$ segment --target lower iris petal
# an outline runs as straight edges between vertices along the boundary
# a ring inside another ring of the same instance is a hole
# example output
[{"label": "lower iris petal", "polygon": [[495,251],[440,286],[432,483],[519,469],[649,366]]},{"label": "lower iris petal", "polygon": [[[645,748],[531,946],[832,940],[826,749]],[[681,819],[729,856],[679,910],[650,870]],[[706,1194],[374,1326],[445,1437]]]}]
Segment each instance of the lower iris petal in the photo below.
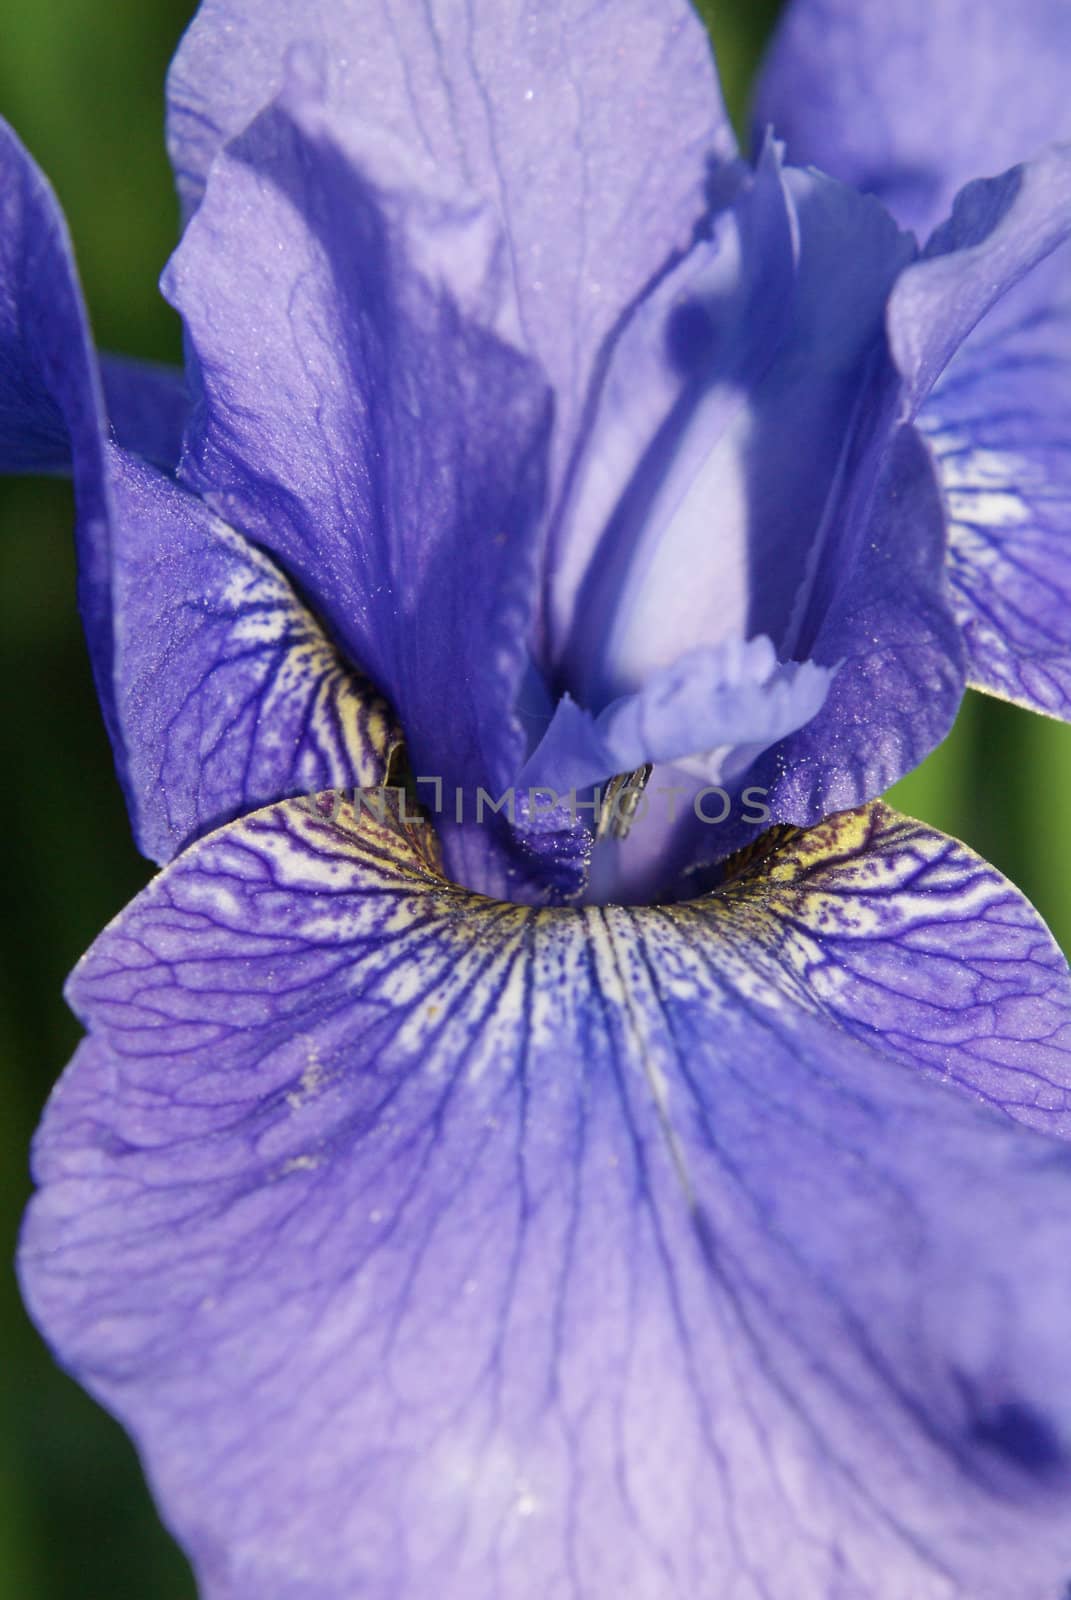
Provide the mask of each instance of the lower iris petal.
[{"label": "lower iris petal", "polygon": [[[906,1014],[972,1089],[980,1002],[990,1013],[991,1054],[1044,1030],[1046,1082],[1069,1087],[1068,982],[1030,908],[963,848],[873,806],[788,843],[726,892],[675,908],[534,909],[477,898],[440,878],[430,833],[344,806],[332,822],[291,801],[232,824],[188,849],[105,933],[72,978],[71,1000],[92,1031],[56,1092],[36,1146],[37,1195],[26,1223],[21,1268],[31,1308],[63,1360],[135,1433],[166,1518],[190,1553],[206,1594],[235,1600],[628,1595],[636,1598],[1044,1595],[1071,1562],[1071,1366],[1064,1336],[1070,1312],[1071,1168],[1066,1145],[1025,1128],[918,1072],[898,1032]],[[957,955],[977,972],[971,1000],[934,994]]]},{"label": "lower iris petal", "polygon": [[191,839],[278,796],[383,782],[390,749],[401,740],[390,711],[369,683],[349,668],[274,562],[212,514],[202,502],[135,458],[114,449],[108,455],[111,510],[108,545],[110,599],[123,623],[115,629],[113,737],[138,843],[146,854],[163,863]]}]

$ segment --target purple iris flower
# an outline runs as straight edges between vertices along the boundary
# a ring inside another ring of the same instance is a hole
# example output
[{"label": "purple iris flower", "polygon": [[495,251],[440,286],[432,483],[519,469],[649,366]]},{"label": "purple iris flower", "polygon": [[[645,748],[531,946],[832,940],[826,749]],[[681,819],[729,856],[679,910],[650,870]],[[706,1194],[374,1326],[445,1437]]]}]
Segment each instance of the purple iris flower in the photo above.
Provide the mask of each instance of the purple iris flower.
[{"label": "purple iris flower", "polygon": [[165,868],[82,959],[67,992],[88,1030],[40,1129],[21,1268],[28,1303],[59,1357],[133,1432],[163,1513],[213,1600],[1058,1600],[1071,1560],[1071,982],[1047,931],[1016,891],[970,852],[874,799],[944,737],[968,681],[1062,717],[1071,711],[1071,153],[1070,13],[1061,0],[795,0],[760,80],[754,161],[737,152],[701,25],[683,0],[204,0],[170,73],[170,137],[186,225],[163,285],[187,328],[186,379],[95,357],[56,201],[10,132],[0,141],[0,463],[11,470],[72,468],[78,495],[81,599],[98,685],[139,845]]}]

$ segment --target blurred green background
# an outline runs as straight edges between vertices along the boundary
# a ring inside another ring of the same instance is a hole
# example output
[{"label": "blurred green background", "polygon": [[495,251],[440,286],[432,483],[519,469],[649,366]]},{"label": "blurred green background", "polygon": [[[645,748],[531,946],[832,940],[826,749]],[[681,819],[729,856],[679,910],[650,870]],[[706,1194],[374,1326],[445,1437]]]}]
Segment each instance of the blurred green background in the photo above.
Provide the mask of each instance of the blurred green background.
[{"label": "blurred green background", "polygon": [[[64,976],[91,939],[149,875],[133,849],[96,706],[75,609],[70,495],[64,483],[0,482],[0,679],[8,688],[4,835],[12,846],[1,878],[0,1054],[6,1113],[0,1123],[1,1254],[9,1260],[28,1189],[27,1146],[44,1100],[79,1035],[59,996]],[[187,0],[5,0],[0,42],[0,112],[14,125],[53,182],[69,219],[96,334],[102,346],[177,362],[180,346],[177,321],[156,293],[156,279],[174,241],[176,213],[162,139],[163,81],[166,64],[195,6]],[[10,1273],[0,1279],[0,1600],[193,1600],[194,1588],[185,1564],[157,1522],[131,1449],[119,1429],[55,1368],[26,1320]],[[892,793],[900,808],[968,841],[1015,879],[1043,912],[1065,949],[1071,947],[1071,856],[1064,839],[1065,794],[1071,779],[1071,729],[971,696],[948,742]],[[710,0],[707,4],[732,110],[741,119],[750,76],[778,0]]]}]

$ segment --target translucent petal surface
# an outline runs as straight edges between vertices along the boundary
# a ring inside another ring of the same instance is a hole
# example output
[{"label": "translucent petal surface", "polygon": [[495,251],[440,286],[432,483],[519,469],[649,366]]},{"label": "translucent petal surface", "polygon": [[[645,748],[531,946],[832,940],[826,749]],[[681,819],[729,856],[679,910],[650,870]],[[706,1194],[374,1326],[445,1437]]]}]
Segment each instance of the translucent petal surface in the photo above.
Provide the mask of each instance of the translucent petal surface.
[{"label": "translucent petal surface", "polygon": [[[818,661],[838,665],[826,699],[813,719],[762,754],[739,780],[740,786],[761,788],[772,820],[806,826],[878,795],[922,760],[949,731],[962,698],[965,672],[964,648],[945,583],[946,526],[933,464],[916,431],[904,427],[896,433],[867,518],[862,521],[854,546],[820,570],[825,608],[812,652]],[[698,826],[687,809],[671,845],[682,873],[695,863],[720,859],[748,842],[757,832],[736,806],[722,827]],[[663,861],[662,882],[670,881]]]},{"label": "translucent petal surface", "polygon": [[[1049,148],[1038,160],[1013,168],[992,180],[972,182],[958,196],[951,216],[931,238],[921,260],[904,270],[889,300],[888,323],[893,351],[917,407],[982,318],[1071,235],[1071,143]],[[1043,278],[1051,292],[1055,285]]]},{"label": "translucent petal surface", "polygon": [[[496,331],[512,304],[498,232],[484,203],[443,191],[435,168],[330,112],[317,85],[297,73],[282,103],[263,116],[215,166],[206,197],[167,273],[167,288],[186,321],[202,390],[179,473],[227,522],[273,555],[309,599],[346,654],[389,700],[403,727],[415,771],[472,795],[480,784],[498,793],[515,779],[526,749],[513,709],[527,663],[528,624],[536,601],[539,522],[543,509],[550,402],[541,373]],[[451,838],[447,840],[449,869],[459,876]]]},{"label": "translucent petal surface", "polygon": [[571,440],[598,345],[628,304],[674,250],[686,247],[701,213],[708,161],[732,156],[736,144],[723,109],[705,31],[686,0],[570,0],[548,7],[539,0],[436,0],[420,5],[374,0],[205,0],[170,70],[169,138],[179,185],[188,209],[198,202],[211,160],[271,99],[281,82],[289,50],[311,46],[329,66],[329,98],[425,161],[432,158],[450,186],[466,189],[491,204],[508,237],[508,262],[526,345],[548,372],[558,396],[559,445]]},{"label": "translucent petal surface", "polygon": [[754,178],[716,221],[712,240],[700,244],[637,308],[615,346],[565,519],[556,533],[550,577],[553,636],[572,626],[560,650],[562,676],[579,700],[595,711],[689,649],[767,633],[785,661],[809,654],[826,605],[831,577],[852,561],[895,417],[897,380],[886,346],[884,311],[890,289],[915,249],[879,205],[817,174],[782,169],[776,149],[767,145]]},{"label": "translucent petal surface", "polygon": [[[715,897],[671,910],[535,911],[470,897],[439,879],[426,837],[345,809],[332,822],[290,802],[232,825],[187,850],[104,935],[73,977],[70,997],[93,1031],[54,1096],[35,1153],[40,1192],[27,1223],[21,1266],[31,1305],[65,1362],[135,1430],[165,1515],[194,1558],[207,1600],[518,1600],[623,1594],[642,1600],[1049,1600],[1071,1563],[1071,1360],[1068,1350],[1071,1166],[1066,1147],[1013,1119],[1064,1121],[1069,1079],[1067,973],[1038,921],[1013,890],[964,849],[879,807],[830,821]],[[931,1078],[940,1074],[997,1103],[1006,1116]]]}]

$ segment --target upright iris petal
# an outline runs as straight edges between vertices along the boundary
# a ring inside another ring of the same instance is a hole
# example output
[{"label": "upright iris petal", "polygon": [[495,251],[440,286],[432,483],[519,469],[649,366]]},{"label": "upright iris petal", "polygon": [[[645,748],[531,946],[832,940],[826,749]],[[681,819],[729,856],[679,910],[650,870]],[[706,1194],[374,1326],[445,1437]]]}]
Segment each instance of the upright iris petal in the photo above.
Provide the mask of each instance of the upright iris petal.
[{"label": "upright iris petal", "polygon": [[[351,657],[398,709],[414,771],[463,798],[441,821],[449,870],[476,887],[525,899],[546,892],[571,899],[582,891],[583,836],[471,827],[473,798],[536,782],[559,789],[604,782],[633,765],[683,764],[686,791],[745,777],[758,757],[816,718],[851,639],[837,619],[843,577],[869,559],[881,521],[879,485],[906,495],[905,450],[894,448],[899,379],[885,346],[884,301],[913,250],[878,207],[818,178],[784,172],[771,145],[752,180],[725,165],[728,201],[712,220],[713,232],[635,302],[611,337],[578,433],[570,442],[559,389],[551,434],[539,369],[524,358],[526,280],[511,272],[494,205],[443,186],[423,147],[406,153],[337,107],[330,77],[292,54],[280,100],[219,157],[167,280],[189,328],[201,391],[180,469],[184,482],[293,571]],[[924,736],[932,743],[947,730],[960,690],[952,622],[929,624],[945,604],[941,569],[898,549],[911,614],[928,620],[914,638],[914,667],[933,698]],[[615,855],[598,894],[646,899],[732,847],[733,838],[688,826],[673,822]],[[845,784],[840,763],[836,804],[863,801],[918,757],[895,742],[903,695],[893,686],[871,706],[871,760]],[[777,820],[812,822],[830,809],[830,795],[813,781],[806,801],[778,802]],[[235,362],[233,328],[245,322],[255,360]],[[930,545],[937,512],[916,517],[909,540]],[[536,608],[543,548],[549,609],[542,630]],[[688,565],[696,581],[674,599],[672,574]],[[562,451],[572,461],[557,492]],[[524,711],[522,687],[539,687]]]},{"label": "upright iris petal", "polygon": [[0,299],[0,469],[6,472],[54,471],[68,466],[73,450],[82,496],[100,508],[97,438],[100,429],[101,401],[67,229],[54,196],[44,177],[27,159],[12,131],[0,122],[0,278],[4,291]]},{"label": "upright iris petal", "polygon": [[736,144],[720,96],[708,40],[688,0],[562,0],[550,7],[533,0],[507,0],[494,6],[438,0],[415,6],[392,0],[318,0],[297,10],[288,0],[211,0],[199,10],[168,75],[169,142],[181,195],[189,212],[200,202],[212,160],[278,92],[291,48],[312,41],[321,52],[328,104],[351,113],[437,169],[448,188],[476,195],[500,216],[507,242],[503,265],[512,283],[523,341],[550,377],[558,402],[558,466],[563,465],[601,345],[623,311],[675,250],[687,247],[701,213],[709,163],[732,157]]},{"label": "upright iris petal", "polygon": [[924,237],[948,215],[957,191],[973,179],[994,176],[1069,132],[1065,69],[1071,45],[1071,15],[1061,0],[949,0],[937,6],[922,0],[890,0],[879,8],[849,0],[790,0],[757,86],[755,123],[760,132],[772,122],[788,141],[791,160],[815,165],[862,190],[877,194],[896,216]]},{"label": "upright iris petal", "polygon": [[[563,667],[581,693],[621,692],[687,648],[761,632],[787,653],[810,642],[808,593],[823,566],[837,565],[836,541],[851,546],[844,505],[874,438],[879,446],[894,383],[884,346],[883,312],[889,289],[914,250],[880,209],[817,177],[783,170],[775,147],[767,144],[754,178],[731,209],[714,220],[714,238],[698,246],[636,312],[615,347],[594,428],[579,466],[578,504],[567,511],[560,537],[562,563],[575,569],[574,542],[591,549],[588,570],[569,594],[565,574],[551,573],[558,604],[570,631],[561,648]],[[617,492],[610,470],[619,461],[630,476]]]},{"label": "upright iris petal", "polygon": [[[965,294],[953,260],[914,273],[909,296],[945,281],[945,304],[968,338],[957,356],[949,345],[932,371],[953,360],[917,419],[934,448],[951,523],[950,575],[958,619],[964,629],[973,683],[1059,717],[1071,708],[1071,577],[1067,556],[1071,527],[1071,244],[1067,242],[1066,176],[1055,153],[959,205],[957,218],[927,246],[928,257],[972,250],[985,270]],[[974,179],[992,177],[1071,135],[1065,67],[1071,44],[1071,14],[1061,0],[992,0],[986,5],[901,0],[873,14],[843,0],[793,0],[769,56],[756,94],[760,130],[771,121],[788,142],[790,159],[816,162],[833,174],[879,195],[899,219],[925,237],[945,222],[958,190]],[[997,209],[990,214],[994,237],[984,246],[984,205],[1000,198],[1010,210],[1001,227]],[[972,333],[979,291],[990,296],[990,309]],[[1036,261],[1052,250],[1047,263],[1028,270],[1031,249]]]},{"label": "upright iris petal", "polygon": [[[572,711],[556,718],[528,770],[562,786],[579,768],[578,736],[588,726],[588,782],[614,749],[607,735],[635,696],[629,726],[646,728],[646,747],[621,740],[616,769],[666,762],[687,800],[656,861],[639,835],[611,881],[611,893],[648,899],[681,863],[725,853],[730,835],[696,827],[690,799],[703,785],[741,779],[770,746],[780,747],[753,781],[772,787],[776,819],[804,823],[870,796],[905,771],[948,728],[961,691],[954,629],[947,613],[939,548],[944,536],[936,500],[895,427],[901,389],[885,336],[885,308],[890,289],[913,255],[913,246],[879,207],[814,174],[783,170],[776,147],[767,143],[755,174],[713,223],[713,232],[637,308],[614,345],[595,416],[554,534],[548,575],[550,623],[557,681],[596,718],[583,726]],[[816,768],[787,740],[817,717],[842,666],[847,674],[816,739],[826,747],[846,724],[859,728],[858,698],[867,699],[866,737],[856,756]],[[858,614],[875,554],[881,564],[882,627],[861,650]],[[905,703],[905,674],[926,696],[925,726]],[[911,638],[898,670],[890,670],[889,648],[901,625]],[[886,496],[910,503],[911,517],[887,514]],[[756,662],[756,671],[725,668],[727,659]],[[791,795],[775,778],[788,768],[794,775]]]},{"label": "upright iris petal", "polygon": [[[495,222],[473,197],[439,193],[434,172],[326,109],[317,87],[296,76],[281,103],[261,117],[215,168],[205,197],[168,272],[167,289],[187,320],[201,389],[180,474],[217,511],[277,557],[298,581],[348,655],[390,699],[402,718],[415,772],[437,778],[450,791],[483,783],[496,794],[515,776],[522,749],[511,708],[524,665],[550,409],[542,376],[496,330],[514,314]],[[481,875],[488,886],[519,893],[509,876],[488,863]],[[235,360],[234,327],[247,328]],[[476,842],[490,848],[489,829]]]}]

